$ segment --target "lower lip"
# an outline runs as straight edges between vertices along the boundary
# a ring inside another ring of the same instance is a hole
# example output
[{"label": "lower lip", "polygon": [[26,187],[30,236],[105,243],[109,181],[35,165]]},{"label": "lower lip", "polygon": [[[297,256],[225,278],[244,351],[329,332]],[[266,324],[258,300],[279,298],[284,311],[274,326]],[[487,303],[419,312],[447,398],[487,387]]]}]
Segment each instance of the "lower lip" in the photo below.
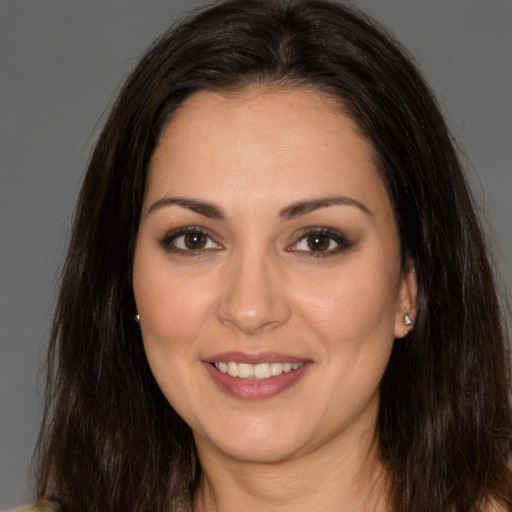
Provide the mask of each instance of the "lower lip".
[{"label": "lower lip", "polygon": [[299,369],[280,374],[281,375],[259,380],[255,379],[244,379],[233,377],[216,369],[211,363],[203,362],[203,364],[218,387],[228,394],[236,398],[248,400],[254,400],[270,398],[275,396],[283,392],[298,382],[311,366],[312,362],[306,362]]}]

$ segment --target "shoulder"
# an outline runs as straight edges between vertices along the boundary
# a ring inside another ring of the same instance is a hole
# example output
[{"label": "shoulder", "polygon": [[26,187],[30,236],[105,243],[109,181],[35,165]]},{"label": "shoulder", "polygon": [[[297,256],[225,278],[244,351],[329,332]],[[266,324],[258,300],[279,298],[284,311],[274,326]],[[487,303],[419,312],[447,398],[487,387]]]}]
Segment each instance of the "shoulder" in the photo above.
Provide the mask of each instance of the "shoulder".
[{"label": "shoulder", "polygon": [[48,501],[44,500],[35,505],[24,505],[16,507],[7,512],[57,512],[57,508]]}]

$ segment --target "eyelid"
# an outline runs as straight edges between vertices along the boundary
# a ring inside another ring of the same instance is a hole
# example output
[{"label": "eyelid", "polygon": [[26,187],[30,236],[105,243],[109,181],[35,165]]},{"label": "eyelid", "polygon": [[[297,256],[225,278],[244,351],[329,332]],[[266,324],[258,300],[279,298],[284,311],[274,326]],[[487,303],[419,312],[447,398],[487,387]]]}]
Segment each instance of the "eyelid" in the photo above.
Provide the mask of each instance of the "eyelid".
[{"label": "eyelid", "polygon": [[[295,236],[295,241],[286,248],[287,251],[292,252],[296,252],[302,256],[315,258],[322,257],[327,257],[336,255],[352,247],[353,245],[344,233],[336,229],[325,227],[305,227]],[[308,237],[316,235],[326,236],[337,244],[335,248],[322,251],[306,250],[298,249],[296,248],[299,243]]]},{"label": "eyelid", "polygon": [[[185,226],[174,229],[167,233],[159,240],[159,244],[168,252],[180,255],[189,256],[197,256],[210,251],[217,251],[223,249],[222,245],[218,242],[216,240],[209,230],[199,226],[192,225],[190,226]],[[216,247],[211,247],[199,249],[187,249],[178,247],[172,244],[174,241],[180,237],[193,233],[197,233],[206,236],[210,241],[214,243]]]},{"label": "eyelid", "polygon": [[[353,245],[344,233],[336,229],[323,226],[310,226],[302,229],[294,235],[294,241],[284,249],[288,252],[294,252],[302,256],[316,258],[334,256],[352,247]],[[165,251],[179,255],[188,256],[197,256],[209,252],[222,250],[224,248],[222,244],[217,241],[217,237],[206,228],[194,225],[184,226],[172,230],[161,237],[159,243]],[[208,238],[210,244],[214,244],[214,247],[208,247],[193,249],[181,247],[177,247],[175,243],[176,239],[191,233],[195,233],[203,235]],[[315,251],[314,249],[307,250],[296,248],[300,243],[310,236],[325,236],[337,245],[333,248]]]}]

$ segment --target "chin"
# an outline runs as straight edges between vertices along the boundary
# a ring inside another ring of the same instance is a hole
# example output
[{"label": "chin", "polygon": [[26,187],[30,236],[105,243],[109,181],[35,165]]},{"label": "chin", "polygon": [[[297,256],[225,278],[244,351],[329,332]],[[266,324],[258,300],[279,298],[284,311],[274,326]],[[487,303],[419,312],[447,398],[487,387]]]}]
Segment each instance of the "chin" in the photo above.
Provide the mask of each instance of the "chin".
[{"label": "chin", "polygon": [[230,458],[241,462],[252,463],[277,463],[291,459],[303,452],[307,451],[307,441],[301,436],[294,434],[291,429],[282,424],[272,426],[259,423],[255,424],[226,428],[219,432],[202,435],[193,432],[200,455],[204,449],[217,451]]}]

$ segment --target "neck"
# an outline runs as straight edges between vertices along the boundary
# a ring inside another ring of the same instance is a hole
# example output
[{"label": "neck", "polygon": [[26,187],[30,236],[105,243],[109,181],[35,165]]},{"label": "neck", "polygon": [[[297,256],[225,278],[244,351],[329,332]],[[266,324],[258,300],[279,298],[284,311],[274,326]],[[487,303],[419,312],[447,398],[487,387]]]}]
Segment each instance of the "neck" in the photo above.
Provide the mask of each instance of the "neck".
[{"label": "neck", "polygon": [[366,443],[352,443],[347,447],[333,446],[333,441],[307,454],[291,458],[285,461],[266,463],[258,463],[234,460],[227,457],[201,457],[201,442],[197,443],[202,465],[202,479],[194,505],[194,512],[225,512],[235,510],[254,512],[264,510],[284,512],[290,511],[299,512],[318,510],[325,512],[386,512],[385,497],[386,481],[385,472],[376,455],[374,443],[370,440]]}]

